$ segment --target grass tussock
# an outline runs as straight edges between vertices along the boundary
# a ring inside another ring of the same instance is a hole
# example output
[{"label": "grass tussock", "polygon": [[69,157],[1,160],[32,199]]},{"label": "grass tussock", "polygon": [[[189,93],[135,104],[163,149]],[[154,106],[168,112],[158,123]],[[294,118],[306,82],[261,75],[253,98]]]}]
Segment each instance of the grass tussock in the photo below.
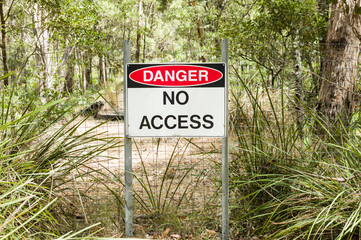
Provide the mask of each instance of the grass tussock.
[{"label": "grass tussock", "polygon": [[[318,115],[305,107],[301,125],[292,119],[293,110],[287,95],[281,90],[278,98],[274,98],[271,91],[264,89],[261,94],[257,89],[250,88],[246,83],[239,79],[242,84],[242,96],[233,92],[234,106],[231,114],[233,136],[236,142],[233,151],[233,159],[231,163],[231,191],[233,196],[231,214],[234,236],[256,236],[261,239],[361,239],[361,211],[360,176],[361,172],[359,130],[358,122],[352,125],[352,129],[344,127],[332,132],[323,123]],[[316,127],[323,128],[324,135],[318,137]]]},{"label": "grass tussock", "polygon": [[54,100],[42,105],[35,95],[30,94],[26,105],[19,103],[19,98],[16,94],[16,83],[7,89],[3,89],[1,94],[0,125],[0,227],[0,239],[70,239],[81,236],[89,236],[88,230],[99,224],[91,225],[79,231],[67,232],[62,228],[54,210],[62,196],[63,186],[69,181],[68,177],[70,173],[77,178],[85,177],[80,168],[90,160],[98,156],[108,149],[117,145],[114,139],[108,138],[95,132],[96,127],[82,133],[76,131],[85,119],[77,120],[77,116],[66,121],[65,116],[72,112],[71,107],[65,107],[65,99]]}]

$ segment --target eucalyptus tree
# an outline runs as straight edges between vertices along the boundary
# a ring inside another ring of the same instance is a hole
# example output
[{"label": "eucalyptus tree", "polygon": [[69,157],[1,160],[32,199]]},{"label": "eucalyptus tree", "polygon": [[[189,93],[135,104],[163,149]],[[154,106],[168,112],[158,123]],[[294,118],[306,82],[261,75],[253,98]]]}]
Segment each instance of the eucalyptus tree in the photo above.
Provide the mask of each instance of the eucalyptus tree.
[{"label": "eucalyptus tree", "polygon": [[[4,12],[4,0],[0,0],[0,13],[1,39],[1,48],[3,63],[3,70],[5,75],[8,74],[9,70],[8,71],[7,61],[6,42],[6,16]],[[8,78],[5,78],[4,81],[4,85],[8,86]]]},{"label": "eucalyptus tree", "polygon": [[8,52],[7,47],[8,43],[7,38],[7,31],[8,33],[7,27],[7,23],[13,13],[13,7],[17,0],[10,0],[9,2],[4,0],[0,0],[0,25],[1,39],[1,43],[0,45],[2,57],[3,73],[6,77],[4,79],[4,84],[6,87],[9,83],[9,80],[7,76],[9,72],[8,61]]},{"label": "eucalyptus tree", "polygon": [[318,111],[325,115],[327,123],[334,123],[341,119],[342,124],[346,126],[350,123],[353,111],[355,110],[359,98],[357,82],[358,80],[358,68],[360,48],[361,30],[361,10],[360,1],[349,0],[337,1],[332,1],[332,7],[330,19],[330,24],[328,29],[324,57],[325,57],[318,100]]}]

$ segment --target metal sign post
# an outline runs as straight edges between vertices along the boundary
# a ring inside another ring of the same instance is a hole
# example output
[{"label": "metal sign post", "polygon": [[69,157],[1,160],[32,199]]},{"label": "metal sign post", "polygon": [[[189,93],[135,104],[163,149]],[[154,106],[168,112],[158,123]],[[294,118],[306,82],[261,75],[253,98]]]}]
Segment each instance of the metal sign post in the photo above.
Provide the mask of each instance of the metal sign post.
[{"label": "metal sign post", "polygon": [[226,240],[229,239],[229,162],[228,155],[229,157],[228,138],[228,129],[229,125],[228,120],[228,39],[224,39],[222,42],[222,60],[226,65],[226,71],[225,69],[226,76],[226,82],[225,87],[226,85],[225,97],[226,101],[225,102],[226,115],[225,128],[226,130],[225,135],[222,139],[222,240]]},{"label": "metal sign post", "polygon": [[[132,187],[132,139],[128,136],[127,131],[127,127],[129,123],[127,114],[124,118],[124,156],[125,162],[124,160],[125,168],[125,234],[128,238],[133,235],[133,210]],[[123,91],[124,95],[124,112],[126,113],[128,108],[127,103],[127,96],[128,92],[127,85],[127,66],[130,61],[131,49],[131,45],[129,40],[125,40],[123,46],[123,50],[124,54],[123,59],[124,87]]]}]

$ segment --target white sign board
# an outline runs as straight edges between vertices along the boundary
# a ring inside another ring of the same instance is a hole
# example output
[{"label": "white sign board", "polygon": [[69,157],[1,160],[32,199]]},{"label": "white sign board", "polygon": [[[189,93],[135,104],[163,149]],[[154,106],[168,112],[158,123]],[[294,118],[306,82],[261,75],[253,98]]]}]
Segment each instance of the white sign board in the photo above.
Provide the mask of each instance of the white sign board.
[{"label": "white sign board", "polygon": [[226,80],[224,63],[210,63],[207,64],[128,64],[127,69],[127,94],[126,98],[127,110],[125,117],[127,118],[126,135],[130,137],[225,137],[225,128],[226,110],[225,89]]}]

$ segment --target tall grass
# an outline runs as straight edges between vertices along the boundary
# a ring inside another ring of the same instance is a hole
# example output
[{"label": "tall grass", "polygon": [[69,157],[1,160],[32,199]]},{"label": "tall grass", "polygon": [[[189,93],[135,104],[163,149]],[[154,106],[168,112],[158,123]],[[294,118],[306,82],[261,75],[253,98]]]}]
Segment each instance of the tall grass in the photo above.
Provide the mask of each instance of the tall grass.
[{"label": "tall grass", "polygon": [[[188,234],[192,233],[201,234],[201,227],[193,224],[203,222],[205,215],[210,216],[210,212],[200,217],[201,208],[192,202],[198,195],[203,181],[207,178],[207,174],[204,170],[198,169],[203,160],[199,159],[188,163],[190,151],[193,155],[196,153],[189,148],[196,144],[190,139],[179,138],[172,142],[173,146],[169,147],[169,152],[165,152],[163,148],[165,144],[170,145],[169,140],[159,138],[151,142],[135,140],[133,142],[134,150],[133,157],[139,161],[138,167],[134,167],[133,180],[134,215],[135,229],[136,236],[143,236],[147,233],[152,233],[154,237],[160,237],[168,227],[173,232]],[[104,185],[108,182],[112,182],[117,185],[124,186],[124,181],[120,176],[113,173],[112,170],[105,167],[106,173],[98,173],[105,178]],[[124,208],[124,201],[117,191],[109,190],[118,201]],[[151,148],[145,159],[143,152],[144,142],[147,149]],[[211,203],[215,199],[206,199]],[[150,161],[148,156],[152,156],[152,160]],[[158,166],[154,166],[155,161]],[[201,201],[200,198],[195,201]]]},{"label": "tall grass", "polygon": [[53,210],[57,203],[58,199],[62,197],[62,187],[68,180],[68,175],[75,170],[77,178],[84,176],[79,169],[86,163],[106,150],[117,145],[114,139],[107,138],[95,132],[95,127],[83,133],[76,131],[85,119],[76,120],[78,116],[64,121],[65,116],[72,112],[72,108],[64,107],[66,99],[55,100],[38,106],[33,102],[41,103],[30,94],[27,103],[20,102],[15,81],[10,88],[2,89],[1,95],[0,124],[0,232],[0,239],[71,239],[82,234],[90,228],[87,228],[75,233],[74,232],[64,233],[59,227],[61,223],[57,221]]},{"label": "tall grass", "polygon": [[[177,212],[182,203],[188,199],[186,198],[191,198],[192,192],[189,188],[194,188],[198,185],[192,186],[192,181],[186,182],[186,179],[190,177],[191,171],[198,165],[199,161],[186,168],[185,170],[180,169],[175,162],[176,157],[182,161],[191,143],[187,141],[184,147],[180,149],[180,139],[178,139],[169,157],[164,171],[159,178],[160,178],[160,182],[159,186],[155,186],[151,179],[150,173],[143,158],[137,143],[135,142],[136,149],[140,158],[142,168],[143,176],[134,174],[135,179],[140,185],[142,189],[146,194],[147,201],[141,195],[136,193],[135,198],[144,212],[146,212],[156,216],[170,214]],[[156,143],[156,155],[157,157],[161,143],[161,139],[158,139]],[[199,175],[196,180],[197,184],[199,181],[201,176]],[[175,196],[179,194],[179,198]],[[175,166],[178,169],[174,170]],[[184,185],[183,189],[180,187]]]},{"label": "tall grass", "polygon": [[[231,182],[233,197],[232,220],[235,235],[254,235],[262,239],[361,239],[361,200],[360,187],[361,160],[359,136],[345,127],[338,130],[337,137],[322,124],[322,118],[310,110],[305,112],[306,116],[301,129],[292,116],[292,108],[288,105],[286,95],[282,88],[274,95],[274,89],[264,88],[260,90],[251,88],[239,78],[242,85],[242,95],[234,94],[233,99],[236,107],[232,113],[233,121],[233,131],[238,147],[234,153],[235,159],[231,164]],[[324,128],[325,136],[318,137],[312,129],[316,124]]]}]

